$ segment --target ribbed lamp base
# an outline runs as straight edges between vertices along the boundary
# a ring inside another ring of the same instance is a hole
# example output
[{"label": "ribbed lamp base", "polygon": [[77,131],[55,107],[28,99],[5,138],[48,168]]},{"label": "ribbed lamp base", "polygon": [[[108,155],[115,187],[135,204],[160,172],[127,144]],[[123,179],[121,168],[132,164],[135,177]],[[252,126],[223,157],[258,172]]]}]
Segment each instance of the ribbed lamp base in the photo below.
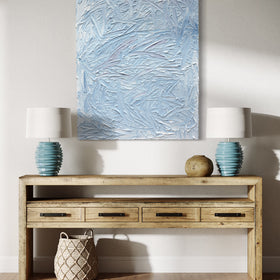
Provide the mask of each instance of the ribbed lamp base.
[{"label": "ribbed lamp base", "polygon": [[59,142],[40,142],[37,148],[36,153],[36,162],[39,174],[42,176],[54,176],[58,175],[59,172],[62,164],[63,155],[61,147]]},{"label": "ribbed lamp base", "polygon": [[238,175],[242,165],[243,159],[243,154],[241,146],[239,142],[220,142],[217,147],[216,154],[216,161],[219,171],[221,174],[221,176],[234,176]]}]

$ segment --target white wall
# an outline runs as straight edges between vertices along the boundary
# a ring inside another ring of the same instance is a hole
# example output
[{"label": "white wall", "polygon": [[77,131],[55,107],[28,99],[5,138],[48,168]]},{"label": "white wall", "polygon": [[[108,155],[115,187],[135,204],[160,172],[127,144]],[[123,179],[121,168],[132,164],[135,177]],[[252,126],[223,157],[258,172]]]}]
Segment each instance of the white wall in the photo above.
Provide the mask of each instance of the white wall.
[{"label": "white wall", "polygon": [[[280,271],[280,225],[278,221],[280,213],[280,184],[278,180],[280,147],[280,85],[279,81],[280,75],[280,0],[201,0],[200,5],[200,89],[201,141],[132,141],[82,142],[74,138],[61,141],[64,151],[64,161],[61,174],[184,174],[185,160],[195,154],[205,154],[213,160],[217,141],[213,140],[204,140],[205,112],[207,106],[250,106],[254,112],[253,123],[256,137],[242,141],[246,151],[246,158],[242,173],[264,176],[264,271]],[[36,140],[25,139],[25,111],[27,107],[43,106],[70,107],[75,111],[76,106],[75,59],[75,0],[0,0],[0,174],[1,181],[0,192],[0,272],[17,271],[18,235],[18,177],[24,174],[32,174],[37,173],[34,161],[34,152],[37,144]],[[132,242],[131,251],[123,251],[119,259],[131,270],[176,271],[246,271],[246,230],[184,230],[178,229],[148,230],[96,230],[96,238],[111,238],[113,233],[126,233]],[[54,254],[59,230],[48,230],[46,235],[43,230],[38,230],[36,236],[36,252],[40,265],[48,266],[51,261],[44,256]],[[181,188],[156,188],[151,194],[170,195],[186,194]],[[108,256],[102,260],[111,269],[116,260],[115,256]],[[191,189],[195,195],[204,195],[203,189]],[[208,195],[213,195],[220,190],[213,189]],[[136,188],[131,194],[142,195]],[[119,189],[120,194],[129,190]],[[114,190],[106,189],[107,194]],[[48,244],[46,249],[41,243]],[[98,189],[98,193],[102,195],[102,190]],[[232,189],[227,194],[232,195]]]}]

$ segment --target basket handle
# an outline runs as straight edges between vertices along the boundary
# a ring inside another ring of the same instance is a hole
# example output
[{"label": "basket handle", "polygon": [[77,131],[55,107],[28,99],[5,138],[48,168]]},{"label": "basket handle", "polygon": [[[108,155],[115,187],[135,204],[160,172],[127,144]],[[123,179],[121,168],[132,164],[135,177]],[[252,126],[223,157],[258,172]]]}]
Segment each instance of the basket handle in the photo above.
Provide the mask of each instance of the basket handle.
[{"label": "basket handle", "polygon": [[67,233],[63,232],[60,233],[60,238],[62,239],[64,235],[64,238],[69,239],[69,235],[68,237]]},{"label": "basket handle", "polygon": [[[92,238],[94,234],[92,229],[88,229],[84,232],[84,236],[87,235],[91,236]],[[90,234],[87,233],[90,232]]]},{"label": "basket handle", "polygon": [[[114,233],[113,235],[113,239],[116,239],[117,234],[118,235],[122,235],[120,234],[122,233]],[[126,234],[122,234],[124,236],[125,236],[127,241],[130,241],[129,236]],[[119,240],[126,240],[124,239],[117,239]]]}]

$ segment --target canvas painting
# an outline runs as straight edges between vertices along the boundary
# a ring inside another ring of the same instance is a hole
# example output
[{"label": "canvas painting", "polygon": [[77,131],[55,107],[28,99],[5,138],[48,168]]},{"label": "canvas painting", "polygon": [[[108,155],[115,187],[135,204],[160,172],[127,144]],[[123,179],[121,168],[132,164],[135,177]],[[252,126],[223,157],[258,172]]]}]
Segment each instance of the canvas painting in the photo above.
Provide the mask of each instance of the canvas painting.
[{"label": "canvas painting", "polygon": [[126,140],[141,139],[197,139],[199,123],[198,115],[199,95],[199,29],[198,0],[76,0],[77,70],[78,121],[78,137],[82,140],[107,140],[122,139]]}]

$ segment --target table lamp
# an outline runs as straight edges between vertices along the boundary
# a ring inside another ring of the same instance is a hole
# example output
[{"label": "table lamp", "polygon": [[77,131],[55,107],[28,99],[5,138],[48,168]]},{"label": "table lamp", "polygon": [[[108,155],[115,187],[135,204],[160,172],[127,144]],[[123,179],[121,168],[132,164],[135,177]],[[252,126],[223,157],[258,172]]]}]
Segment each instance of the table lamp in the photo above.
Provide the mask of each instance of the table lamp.
[{"label": "table lamp", "polygon": [[251,123],[251,109],[249,108],[218,107],[214,108],[208,108],[207,115],[207,130],[206,132],[207,138],[227,138],[229,141],[219,142],[216,152],[216,162],[221,176],[234,176],[238,175],[242,165],[243,159],[243,152],[241,146],[239,142],[230,142],[230,138],[246,138],[251,137],[252,132]]},{"label": "table lamp", "polygon": [[35,156],[36,160],[36,164],[40,175],[43,176],[54,176],[58,175],[60,169],[62,164],[63,155],[61,146],[59,142],[51,142],[50,138],[66,138],[71,137],[72,133],[71,118],[71,112],[70,108],[27,108],[26,123],[26,138],[45,138],[49,139],[49,142],[40,142],[37,148]]}]

